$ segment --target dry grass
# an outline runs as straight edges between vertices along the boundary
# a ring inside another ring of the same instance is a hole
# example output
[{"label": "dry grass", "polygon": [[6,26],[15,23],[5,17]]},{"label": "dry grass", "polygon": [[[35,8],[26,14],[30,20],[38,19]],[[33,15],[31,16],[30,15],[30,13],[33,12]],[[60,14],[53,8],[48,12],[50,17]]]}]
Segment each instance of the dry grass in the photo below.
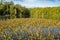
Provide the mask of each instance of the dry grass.
[{"label": "dry grass", "polygon": [[[9,20],[3,21],[3,20],[0,20],[0,40],[14,40],[14,38],[18,39],[18,40],[54,40],[55,39],[55,36],[54,35],[50,35],[50,31],[48,31],[48,34],[46,35],[46,32],[44,32],[44,33],[42,32],[42,30],[40,29],[40,27],[48,27],[48,26],[53,26],[54,27],[56,26],[56,27],[60,27],[60,21],[59,20],[52,20],[52,19],[38,19],[38,18],[20,18],[20,19],[8,19]],[[38,27],[35,29],[35,26]],[[60,31],[59,31],[59,35],[60,35]],[[19,33],[22,33],[22,34],[19,34]],[[54,33],[54,30],[53,33]],[[43,35],[45,35],[43,36]],[[60,37],[58,39],[59,39]],[[31,27],[30,27],[31,26]],[[36,29],[37,29],[37,30]],[[43,34],[42,33],[43,33]],[[19,35],[18,34],[19,34]]]},{"label": "dry grass", "polygon": [[22,25],[23,26],[35,26],[35,25],[39,27],[42,26],[47,26],[45,27],[50,26],[55,26],[60,27],[60,21],[58,20],[47,19],[43,19],[33,18],[21,18],[19,19],[9,19],[5,21],[0,20],[0,26],[10,26],[14,27]]}]

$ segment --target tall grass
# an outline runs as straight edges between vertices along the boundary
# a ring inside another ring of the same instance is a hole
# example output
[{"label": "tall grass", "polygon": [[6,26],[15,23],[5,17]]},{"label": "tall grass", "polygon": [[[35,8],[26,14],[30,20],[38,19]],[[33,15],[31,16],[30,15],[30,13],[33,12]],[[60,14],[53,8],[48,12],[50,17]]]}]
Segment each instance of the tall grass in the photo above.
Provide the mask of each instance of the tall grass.
[{"label": "tall grass", "polygon": [[13,26],[14,27],[22,25],[23,26],[35,26],[35,25],[39,27],[40,26],[47,26],[45,27],[50,26],[55,26],[60,27],[60,21],[58,20],[47,19],[43,19],[33,18],[22,18],[18,19],[9,19],[2,21],[4,20],[0,20],[0,26],[11,26],[12,27]]},{"label": "tall grass", "polygon": [[[46,36],[46,32],[44,32],[44,36],[41,29],[39,28],[44,27],[49,27],[49,26],[53,27],[51,26],[60,28],[60,21],[58,20],[47,19],[43,19],[31,18],[22,18],[18,19],[10,19],[4,20],[0,20],[0,40],[15,40],[13,39],[18,40],[54,40],[55,39],[55,35],[51,35],[49,30]],[[60,35],[60,31],[58,34]],[[59,40],[59,37],[58,38]]]}]

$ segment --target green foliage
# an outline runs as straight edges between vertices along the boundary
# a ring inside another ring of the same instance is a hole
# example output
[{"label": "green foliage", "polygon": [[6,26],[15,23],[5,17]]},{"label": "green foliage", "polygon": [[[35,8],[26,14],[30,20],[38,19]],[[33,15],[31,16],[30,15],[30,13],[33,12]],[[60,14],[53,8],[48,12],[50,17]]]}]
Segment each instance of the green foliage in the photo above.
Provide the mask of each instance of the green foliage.
[{"label": "green foliage", "polygon": [[16,18],[14,17],[15,15],[14,5],[10,5],[10,18]]},{"label": "green foliage", "polygon": [[15,4],[11,1],[12,2],[4,2],[2,5],[0,2],[0,16],[2,16],[1,19],[2,17],[7,15],[7,18],[13,19],[14,18],[22,18],[22,17],[26,18],[30,16],[29,14],[29,10],[27,8],[23,7],[22,6],[18,4],[14,5]]},{"label": "green foliage", "polygon": [[43,18],[41,19],[45,18],[43,19],[49,19],[60,20],[60,7],[53,7],[41,8],[27,8],[20,6],[22,5],[17,4],[15,5],[12,1],[10,2],[4,2],[2,5],[0,2],[0,16],[4,16],[9,15],[6,17],[11,19],[12,18]]},{"label": "green foliage", "polygon": [[22,7],[20,5],[16,4],[15,6],[16,10],[16,14],[17,12],[16,16],[17,18],[21,18],[22,16]]},{"label": "green foliage", "polygon": [[24,12],[22,14],[24,19],[25,18],[30,18],[30,11],[29,10],[25,8]]},{"label": "green foliage", "polygon": [[60,7],[50,7],[46,8],[30,8],[31,19],[32,18],[40,18],[51,19],[60,20]]}]

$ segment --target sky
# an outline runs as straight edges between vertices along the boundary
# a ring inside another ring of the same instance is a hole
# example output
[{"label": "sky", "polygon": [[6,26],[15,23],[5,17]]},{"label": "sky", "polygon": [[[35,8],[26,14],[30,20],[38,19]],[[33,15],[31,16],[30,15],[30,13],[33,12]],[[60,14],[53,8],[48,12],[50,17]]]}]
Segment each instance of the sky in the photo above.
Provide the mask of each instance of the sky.
[{"label": "sky", "polygon": [[[12,1],[16,4],[19,4],[28,8],[41,7],[51,7],[60,6],[60,0],[14,0]],[[8,0],[10,1],[12,0]]]}]

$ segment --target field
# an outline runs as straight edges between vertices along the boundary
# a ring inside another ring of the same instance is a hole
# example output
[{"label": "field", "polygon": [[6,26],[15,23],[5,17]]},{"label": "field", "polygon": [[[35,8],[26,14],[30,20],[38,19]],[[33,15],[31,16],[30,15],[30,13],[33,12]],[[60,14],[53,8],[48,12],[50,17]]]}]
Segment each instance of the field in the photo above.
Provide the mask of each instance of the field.
[{"label": "field", "polygon": [[[7,20],[0,20],[0,40],[60,40],[60,21],[59,20],[52,20],[52,19],[38,19],[38,18],[20,18],[19,20],[17,17],[16,19],[7,19]],[[44,31],[43,28],[45,29],[46,28],[48,31]],[[57,29],[56,31],[54,30]],[[57,32],[56,32],[57,31]]]},{"label": "field", "polygon": [[19,18],[21,19],[15,18],[17,19],[10,19],[4,20],[0,20],[0,24],[1,28],[3,26],[9,26],[14,27],[23,25],[21,26],[28,26],[26,27],[31,26],[39,26],[37,27],[43,26],[47,26],[45,27],[50,26],[55,26],[60,27],[60,21],[58,20],[47,19],[43,19],[33,18]]}]

